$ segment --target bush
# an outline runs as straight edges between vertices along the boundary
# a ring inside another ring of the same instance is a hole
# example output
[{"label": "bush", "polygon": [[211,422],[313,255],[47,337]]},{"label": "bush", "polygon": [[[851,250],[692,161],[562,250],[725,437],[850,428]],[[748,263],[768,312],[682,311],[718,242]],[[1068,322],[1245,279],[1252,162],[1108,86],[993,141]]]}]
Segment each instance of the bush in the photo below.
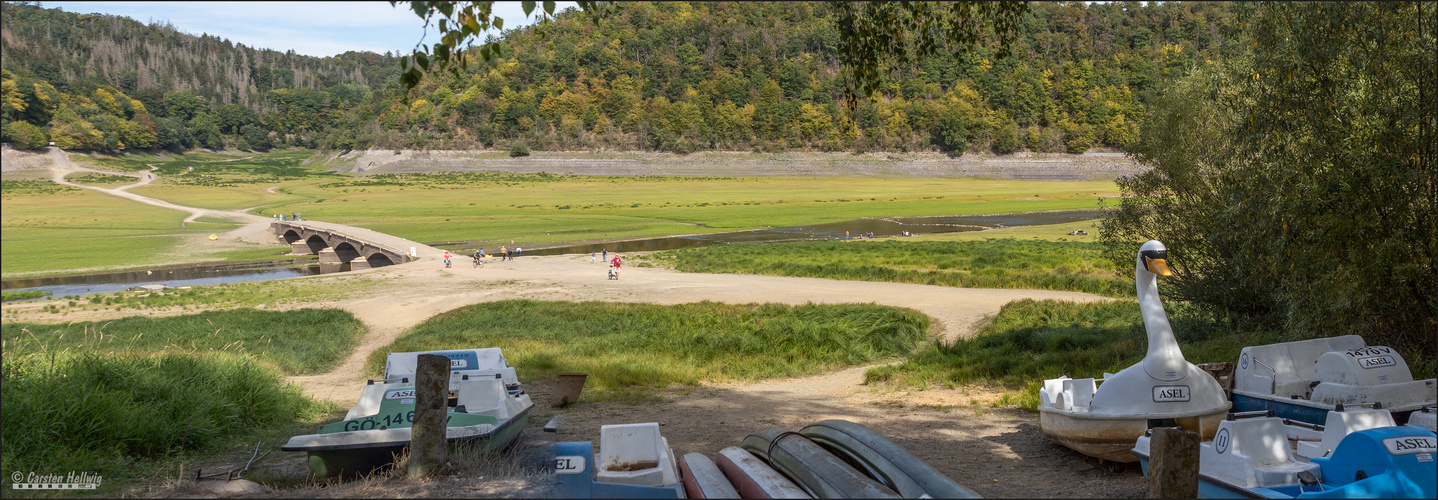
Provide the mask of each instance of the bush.
[{"label": "bush", "polygon": [[1019,146],[1018,133],[1018,128],[1016,123],[1011,121],[1003,125],[997,130],[992,143],[992,151],[996,154],[1010,154],[1017,150]]},{"label": "bush", "polygon": [[5,140],[10,141],[15,149],[35,150],[47,147],[48,143],[44,130],[27,122],[21,121],[11,121],[4,126],[3,133]]},{"label": "bush", "polygon": [[529,156],[530,154],[528,147],[523,141],[517,141],[512,146],[509,153],[510,157],[522,157]]}]

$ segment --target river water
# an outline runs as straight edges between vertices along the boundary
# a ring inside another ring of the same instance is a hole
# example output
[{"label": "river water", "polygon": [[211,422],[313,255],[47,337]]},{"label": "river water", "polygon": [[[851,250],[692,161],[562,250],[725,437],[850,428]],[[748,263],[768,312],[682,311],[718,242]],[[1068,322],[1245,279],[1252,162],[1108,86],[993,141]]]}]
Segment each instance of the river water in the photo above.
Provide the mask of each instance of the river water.
[{"label": "river water", "polygon": [[[872,232],[875,238],[899,236],[906,231],[912,234],[928,234],[980,230],[1007,227],[1055,224],[1102,218],[1101,210],[1049,212],[972,216],[869,218],[834,223],[602,243],[551,246],[524,250],[524,255],[536,256],[592,253],[606,249],[610,252],[656,251],[724,244],[844,239],[846,230],[852,239]],[[0,288],[7,291],[30,290],[50,291],[52,298],[114,292],[147,285],[177,287],[277,279],[349,271],[349,264],[323,265],[315,264],[312,255],[288,260],[174,267],[65,276],[7,279],[0,282]]]}]

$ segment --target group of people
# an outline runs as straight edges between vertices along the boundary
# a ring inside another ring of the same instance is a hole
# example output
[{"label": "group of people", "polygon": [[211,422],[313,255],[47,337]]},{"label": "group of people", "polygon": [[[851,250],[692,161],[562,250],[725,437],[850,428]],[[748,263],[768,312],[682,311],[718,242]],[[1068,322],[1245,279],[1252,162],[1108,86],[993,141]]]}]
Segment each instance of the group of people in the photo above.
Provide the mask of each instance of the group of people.
[{"label": "group of people", "polygon": [[275,221],[301,221],[301,214],[297,212],[289,216],[282,214],[275,214],[274,217]]},{"label": "group of people", "polygon": [[[871,238],[870,239],[874,238],[874,232],[869,232],[867,233],[860,233],[856,236],[859,239]],[[849,231],[845,231],[845,240],[849,240],[851,236]]]}]

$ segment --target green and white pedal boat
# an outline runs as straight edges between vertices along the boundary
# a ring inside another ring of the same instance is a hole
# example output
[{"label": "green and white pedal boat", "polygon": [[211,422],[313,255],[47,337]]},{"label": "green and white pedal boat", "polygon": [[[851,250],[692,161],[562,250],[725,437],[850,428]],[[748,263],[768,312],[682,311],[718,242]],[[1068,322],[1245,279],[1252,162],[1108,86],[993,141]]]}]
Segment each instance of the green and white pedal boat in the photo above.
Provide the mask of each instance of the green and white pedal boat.
[{"label": "green and white pedal boat", "polygon": [[296,436],[280,448],[285,451],[307,452],[310,470],[315,476],[328,477],[353,473],[365,473],[389,463],[410,444],[415,405],[414,373],[418,354],[436,354],[451,358],[451,370],[447,438],[451,446],[458,443],[471,443],[485,450],[502,450],[517,438],[524,427],[533,404],[528,394],[520,389],[514,369],[507,364],[499,348],[393,353],[387,358],[385,379],[368,381],[359,401],[341,421],[321,426],[316,434]]}]

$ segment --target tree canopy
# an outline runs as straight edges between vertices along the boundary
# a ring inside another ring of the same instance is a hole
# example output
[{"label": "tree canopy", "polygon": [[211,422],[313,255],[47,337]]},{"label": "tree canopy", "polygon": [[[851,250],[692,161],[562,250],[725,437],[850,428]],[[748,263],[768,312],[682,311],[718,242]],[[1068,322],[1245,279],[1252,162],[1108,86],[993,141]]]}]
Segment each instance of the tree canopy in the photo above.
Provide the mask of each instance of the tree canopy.
[{"label": "tree canopy", "polygon": [[1252,32],[1253,51],[1182,78],[1153,102],[1132,152],[1153,170],[1119,181],[1124,199],[1103,224],[1103,238],[1114,262],[1132,262],[1134,242],[1157,238],[1168,246],[1176,272],[1171,290],[1178,297],[1228,317],[1260,319],[1288,332],[1296,339],[1357,333],[1373,345],[1396,344],[1433,353],[1438,335],[1438,291],[1434,263],[1438,242],[1438,167],[1438,109],[1434,3],[1277,3],[1266,3],[1239,13]]}]

